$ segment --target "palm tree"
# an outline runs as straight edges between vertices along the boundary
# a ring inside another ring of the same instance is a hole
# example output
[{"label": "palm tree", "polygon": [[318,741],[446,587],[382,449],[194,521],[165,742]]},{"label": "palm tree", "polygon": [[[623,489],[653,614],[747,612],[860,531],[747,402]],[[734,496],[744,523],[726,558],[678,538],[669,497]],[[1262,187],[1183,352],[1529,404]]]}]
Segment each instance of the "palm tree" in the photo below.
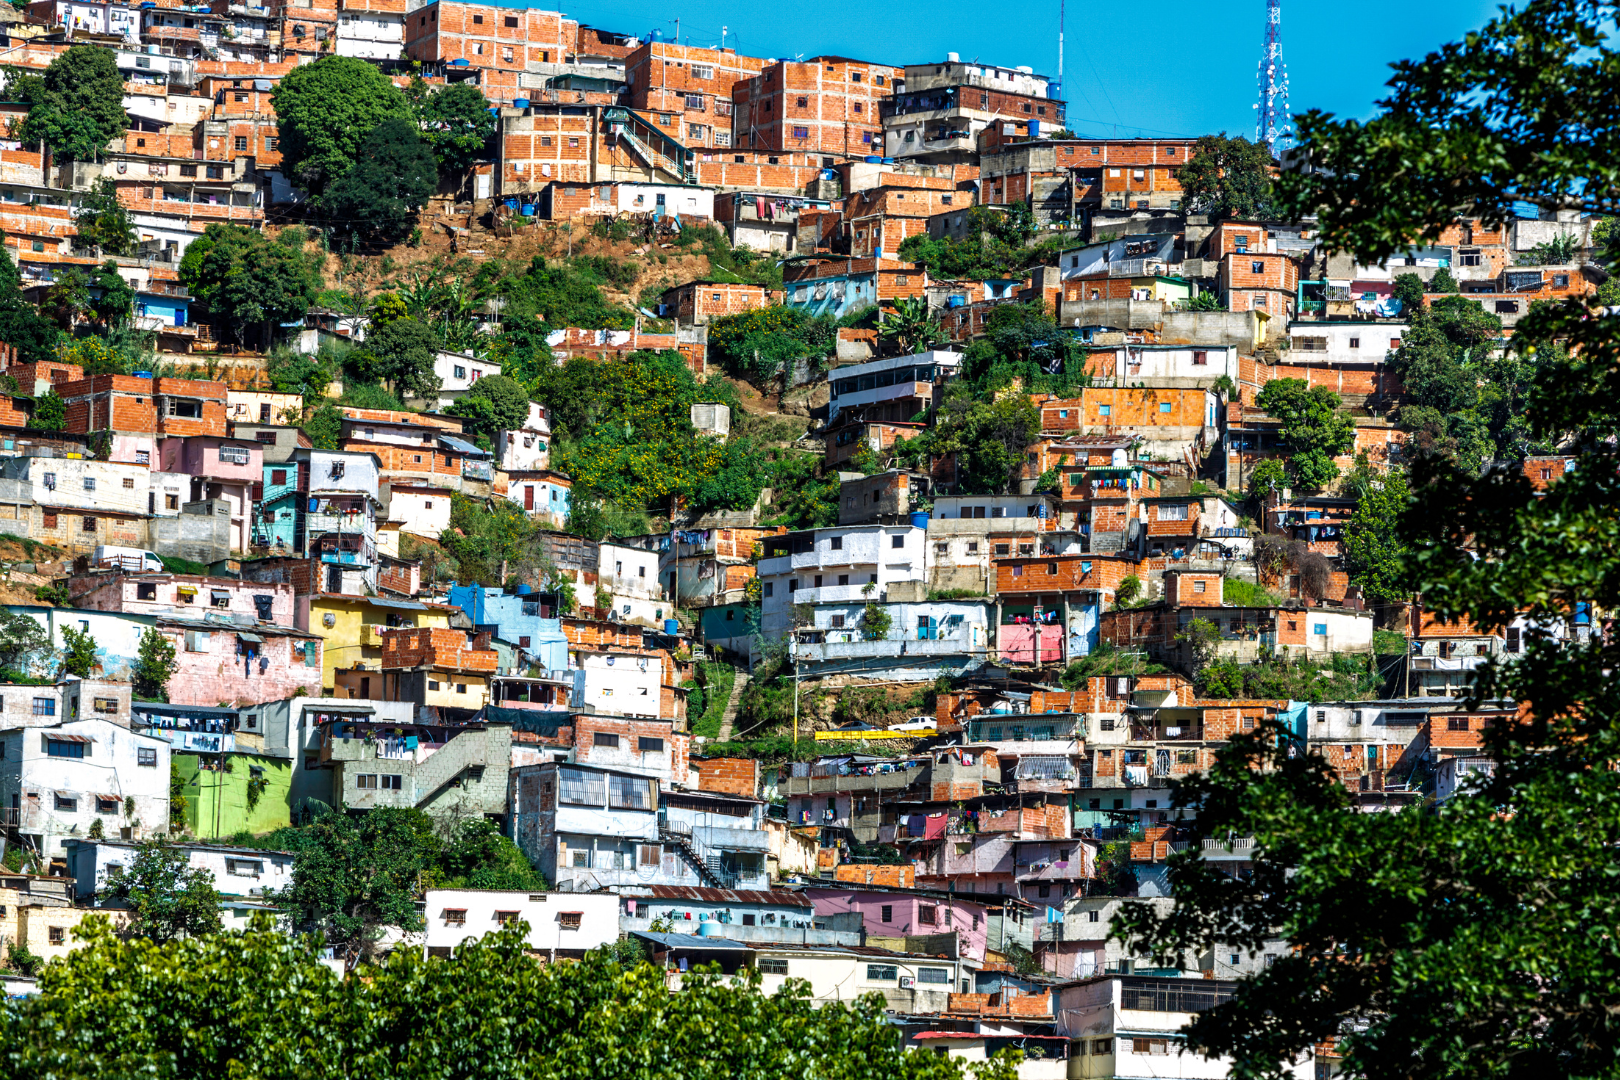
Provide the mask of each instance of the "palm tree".
[{"label": "palm tree", "polygon": [[895,341],[904,356],[920,352],[929,344],[939,341],[943,336],[940,324],[931,316],[925,297],[896,299],[892,310],[885,312],[878,330],[880,337]]}]

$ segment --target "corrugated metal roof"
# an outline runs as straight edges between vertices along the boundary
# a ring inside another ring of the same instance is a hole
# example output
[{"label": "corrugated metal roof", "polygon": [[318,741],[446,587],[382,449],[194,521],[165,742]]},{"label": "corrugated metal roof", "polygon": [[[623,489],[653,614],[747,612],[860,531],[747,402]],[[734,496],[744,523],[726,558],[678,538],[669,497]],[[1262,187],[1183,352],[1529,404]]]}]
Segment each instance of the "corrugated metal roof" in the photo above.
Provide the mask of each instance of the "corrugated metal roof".
[{"label": "corrugated metal roof", "polygon": [[653,898],[671,900],[678,899],[708,903],[763,904],[809,909],[814,906],[808,898],[796,893],[773,891],[732,890],[702,887],[653,885],[649,887]]},{"label": "corrugated metal roof", "polygon": [[480,449],[476,445],[451,435],[439,434],[438,439],[440,443],[452,449],[464,454],[477,457],[492,457],[491,453]]},{"label": "corrugated metal roof", "polygon": [[671,933],[658,933],[643,931],[630,931],[634,936],[648,940],[670,949],[715,950],[736,950],[749,951],[749,945],[719,937],[702,937],[694,935]]}]

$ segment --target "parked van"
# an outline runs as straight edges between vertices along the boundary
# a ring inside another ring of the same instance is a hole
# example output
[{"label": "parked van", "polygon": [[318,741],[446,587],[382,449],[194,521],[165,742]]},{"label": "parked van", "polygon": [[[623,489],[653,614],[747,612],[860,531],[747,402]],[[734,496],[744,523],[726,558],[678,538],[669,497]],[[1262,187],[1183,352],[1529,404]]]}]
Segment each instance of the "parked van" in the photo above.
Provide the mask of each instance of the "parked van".
[{"label": "parked van", "polygon": [[165,568],[161,559],[155,552],[127,547],[104,545],[99,545],[94,549],[93,568],[114,568],[137,572],[162,572]]}]

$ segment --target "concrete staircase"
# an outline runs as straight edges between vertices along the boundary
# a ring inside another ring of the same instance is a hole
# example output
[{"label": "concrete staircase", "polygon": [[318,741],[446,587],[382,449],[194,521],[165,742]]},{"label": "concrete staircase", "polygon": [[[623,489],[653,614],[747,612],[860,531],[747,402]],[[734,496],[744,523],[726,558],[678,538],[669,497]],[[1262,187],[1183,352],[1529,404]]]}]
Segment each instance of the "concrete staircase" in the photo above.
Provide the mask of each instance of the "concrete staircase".
[{"label": "concrete staircase", "polygon": [[723,714],[717,741],[722,742],[729,741],[732,735],[735,719],[739,708],[740,698],[750,679],[749,672],[737,670],[728,702]]}]

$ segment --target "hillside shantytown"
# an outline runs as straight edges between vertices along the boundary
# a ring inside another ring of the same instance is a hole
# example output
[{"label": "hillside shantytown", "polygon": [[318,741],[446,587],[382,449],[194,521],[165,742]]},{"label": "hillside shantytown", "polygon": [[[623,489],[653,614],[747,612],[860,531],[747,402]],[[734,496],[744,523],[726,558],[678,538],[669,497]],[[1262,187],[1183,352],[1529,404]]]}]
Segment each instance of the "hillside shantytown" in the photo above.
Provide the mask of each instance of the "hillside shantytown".
[{"label": "hillside shantytown", "polygon": [[[609,957],[680,998],[698,971],[841,1009],[866,994],[899,1061],[1023,1078],[1226,1077],[1237,1065],[1186,1031],[1302,950],[1291,922],[1189,948],[1147,947],[1141,927],[1186,912],[1194,865],[1208,888],[1272,888],[1265,840],[1209,825],[1196,798],[1243,746],[1274,754],[1255,776],[1314,762],[1325,807],[1369,821],[1458,821],[1506,763],[1492,734],[1530,723],[1534,705],[1493,675],[1532,655],[1598,655],[1612,645],[1606,589],[1509,593],[1490,619],[1416,574],[1425,555],[1402,517],[1456,476],[1526,493],[1527,514],[1615,471],[1613,431],[1551,433],[1531,402],[1548,366],[1604,354],[1539,329],[1547,311],[1615,312],[1614,210],[1574,199],[1463,206],[1379,251],[1286,194],[1344,175],[1263,128],[1258,137],[1105,138],[1069,118],[1059,77],[952,52],[918,64],[817,54],[813,27],[792,60],[594,25],[522,2],[42,0],[0,7],[4,52],[0,186],[0,958],[16,1046],[76,955],[143,938],[174,948],[312,934],[318,964],[355,993],[407,958],[449,978],[487,935],[520,935],[521,965],[552,974]],[[1355,1040],[1365,1025],[1322,1029],[1281,1071],[1299,1079],[1368,1075]],[[1462,567],[1494,561],[1484,527],[1454,537]]]}]

